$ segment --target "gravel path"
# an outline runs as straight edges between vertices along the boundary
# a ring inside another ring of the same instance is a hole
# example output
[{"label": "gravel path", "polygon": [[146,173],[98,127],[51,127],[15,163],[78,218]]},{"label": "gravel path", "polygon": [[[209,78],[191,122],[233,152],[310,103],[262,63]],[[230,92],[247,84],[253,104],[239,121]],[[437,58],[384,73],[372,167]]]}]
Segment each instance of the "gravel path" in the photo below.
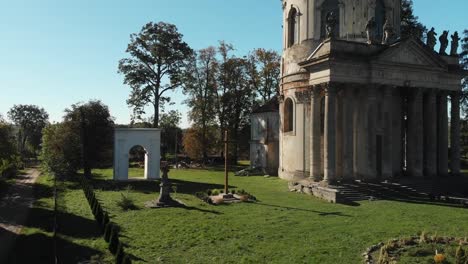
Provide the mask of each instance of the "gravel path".
[{"label": "gravel path", "polygon": [[23,225],[27,219],[29,210],[32,206],[35,199],[34,197],[33,186],[40,174],[40,172],[36,169],[32,168],[27,170],[26,174],[17,176],[15,184],[8,189],[4,195],[0,195],[0,262],[7,254],[14,243],[17,236],[21,232]]}]

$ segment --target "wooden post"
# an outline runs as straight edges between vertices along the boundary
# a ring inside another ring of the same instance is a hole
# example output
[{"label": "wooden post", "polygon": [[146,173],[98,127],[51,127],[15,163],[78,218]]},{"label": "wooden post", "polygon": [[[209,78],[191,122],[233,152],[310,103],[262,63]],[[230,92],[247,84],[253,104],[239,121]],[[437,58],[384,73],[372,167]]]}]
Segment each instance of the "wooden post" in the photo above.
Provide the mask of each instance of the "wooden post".
[{"label": "wooden post", "polygon": [[228,194],[228,132],[226,129],[224,137],[225,148],[224,152],[225,151],[224,155],[225,157],[225,182],[224,193],[227,194]]},{"label": "wooden post", "polygon": [[175,162],[176,164],[175,168],[178,169],[178,150],[177,152],[178,146],[178,129],[176,126],[175,131]]}]

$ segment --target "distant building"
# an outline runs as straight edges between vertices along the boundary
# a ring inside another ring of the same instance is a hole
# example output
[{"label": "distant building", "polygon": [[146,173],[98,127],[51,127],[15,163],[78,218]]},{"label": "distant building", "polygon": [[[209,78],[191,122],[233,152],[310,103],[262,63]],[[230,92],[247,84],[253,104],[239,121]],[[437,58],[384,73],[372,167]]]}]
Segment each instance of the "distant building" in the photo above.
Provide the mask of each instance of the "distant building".
[{"label": "distant building", "polygon": [[254,111],[251,116],[251,130],[250,153],[250,157],[251,167],[264,169],[269,175],[278,175],[279,155],[279,107],[277,98],[276,97]]}]

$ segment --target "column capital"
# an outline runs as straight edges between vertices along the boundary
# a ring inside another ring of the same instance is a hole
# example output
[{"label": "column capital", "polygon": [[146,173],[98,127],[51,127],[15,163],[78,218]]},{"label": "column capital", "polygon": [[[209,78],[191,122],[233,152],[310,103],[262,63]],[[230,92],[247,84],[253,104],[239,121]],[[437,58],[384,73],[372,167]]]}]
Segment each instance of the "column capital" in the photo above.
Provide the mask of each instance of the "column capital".
[{"label": "column capital", "polygon": [[320,97],[322,92],[322,88],[323,89],[321,85],[313,85],[309,87],[310,95],[312,97]]},{"label": "column capital", "polygon": [[298,104],[303,104],[310,103],[311,97],[311,93],[312,93],[309,89],[305,89],[307,90],[297,91],[295,92],[295,96]]},{"label": "column capital", "polygon": [[328,95],[335,95],[337,93],[339,85],[336,83],[330,82],[328,83],[327,83],[323,86],[325,94]]}]

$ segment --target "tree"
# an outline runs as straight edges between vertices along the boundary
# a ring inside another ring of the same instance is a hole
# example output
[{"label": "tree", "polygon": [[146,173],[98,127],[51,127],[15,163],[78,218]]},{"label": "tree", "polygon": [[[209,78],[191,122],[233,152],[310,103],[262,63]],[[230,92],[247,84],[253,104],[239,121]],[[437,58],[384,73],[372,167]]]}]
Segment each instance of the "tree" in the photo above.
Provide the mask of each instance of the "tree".
[{"label": "tree", "polygon": [[190,128],[185,131],[185,132],[183,136],[183,143],[184,149],[187,155],[192,159],[197,160],[201,160],[203,157],[203,148],[202,143],[200,139],[201,135],[200,131],[195,128]]},{"label": "tree", "polygon": [[233,45],[227,43],[223,41],[220,41],[218,49],[219,54],[221,57],[219,64],[219,69],[217,75],[217,82],[218,84],[216,88],[216,106],[218,122],[220,130],[220,134],[219,138],[222,139],[224,138],[224,132],[228,127],[226,114],[227,112],[227,102],[224,102],[230,99],[223,95],[226,95],[229,89],[228,82],[229,77],[228,66],[228,61],[234,57],[230,54],[234,49]]},{"label": "tree", "polygon": [[[191,48],[182,40],[182,36],[175,25],[162,22],[155,24],[151,22],[146,24],[138,34],[132,34],[130,43],[126,51],[131,57],[120,60],[119,65],[119,73],[124,74],[124,83],[130,86],[132,90],[129,98],[126,103],[134,109],[134,117],[139,119],[144,112],[145,105],[152,104],[154,111],[153,127],[159,127],[159,111],[161,106],[170,101],[169,97],[164,96],[165,92],[172,90],[180,86],[181,82],[181,75],[185,66],[185,61],[192,53]],[[170,84],[163,84],[168,79]]]},{"label": "tree", "polygon": [[248,67],[249,62],[243,58],[236,58],[234,57],[229,59],[224,63],[223,67],[226,73],[225,86],[226,84],[225,92],[221,97],[221,107],[224,111],[225,124],[229,130],[230,140],[236,141],[236,147],[232,149],[233,160],[237,161],[238,155],[238,150],[237,145],[239,142],[239,134],[243,127],[249,124],[249,116],[252,110],[254,99],[254,92],[248,78]]},{"label": "tree", "polygon": [[42,167],[46,170],[59,175],[68,175],[76,172],[81,167],[81,157],[80,136],[75,127],[73,127],[71,123],[59,123],[57,124],[48,125],[43,131],[41,157]]},{"label": "tree", "polygon": [[407,38],[412,36],[422,40],[424,39],[424,34],[427,32],[427,28],[423,24],[418,21],[418,17],[414,15],[413,6],[413,0],[401,0],[401,38]]},{"label": "tree", "polygon": [[216,84],[216,76],[218,64],[216,57],[216,49],[212,46],[195,53],[191,57],[187,66],[187,70],[184,79],[184,94],[188,95],[188,99],[184,102],[191,108],[189,115],[190,120],[198,127],[201,129],[201,146],[203,154],[203,160],[206,161],[208,153],[207,152],[207,133],[208,127],[214,124],[216,115]]},{"label": "tree", "polygon": [[172,110],[167,113],[162,113],[160,120],[160,128],[162,129],[161,140],[161,147],[162,157],[164,158],[166,153],[172,153],[177,154],[176,144],[177,146],[181,146],[182,130],[178,127],[181,119],[181,113],[176,110]]},{"label": "tree", "polygon": [[11,159],[11,156],[16,154],[16,149],[14,141],[13,130],[10,124],[9,124],[5,121],[1,115],[0,116],[0,160],[7,160]]},{"label": "tree", "polygon": [[19,127],[18,136],[18,144],[20,153],[24,156],[26,148],[26,143],[29,143],[31,145],[34,155],[40,147],[41,140],[42,134],[42,129],[47,125],[48,121],[48,115],[46,111],[38,106],[34,105],[14,105],[7,114],[9,118],[15,125]]},{"label": "tree", "polygon": [[98,100],[92,100],[86,103],[80,103],[74,104],[69,108],[65,110],[64,122],[75,130],[81,141],[80,142],[84,147],[85,160],[88,164],[89,168],[98,167],[101,165],[108,165],[112,164],[113,135],[114,127],[114,121],[110,114],[108,107]]},{"label": "tree", "polygon": [[[468,29],[464,29],[463,36],[461,42],[460,64],[463,70],[468,70]],[[468,76],[464,76],[462,80],[462,95],[461,100],[462,110],[465,115],[467,115],[468,111]]]},{"label": "tree", "polygon": [[273,97],[279,95],[279,89],[280,69],[281,57],[276,51],[272,50],[267,50],[260,48],[250,53],[249,58],[249,75],[254,89],[256,93],[261,99],[261,104],[263,104],[270,100]]},{"label": "tree", "polygon": [[178,127],[181,120],[182,114],[177,110],[172,110],[167,113],[163,113],[160,118],[160,127],[164,129],[176,128]]}]

